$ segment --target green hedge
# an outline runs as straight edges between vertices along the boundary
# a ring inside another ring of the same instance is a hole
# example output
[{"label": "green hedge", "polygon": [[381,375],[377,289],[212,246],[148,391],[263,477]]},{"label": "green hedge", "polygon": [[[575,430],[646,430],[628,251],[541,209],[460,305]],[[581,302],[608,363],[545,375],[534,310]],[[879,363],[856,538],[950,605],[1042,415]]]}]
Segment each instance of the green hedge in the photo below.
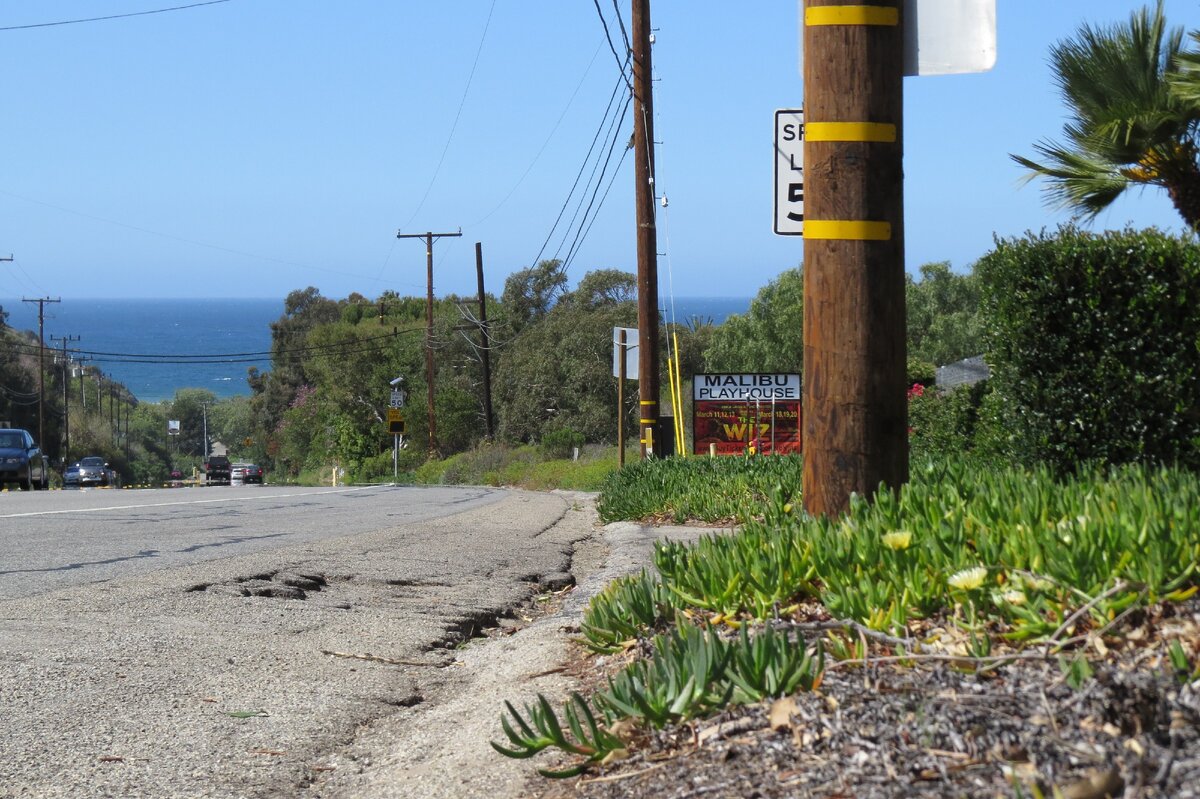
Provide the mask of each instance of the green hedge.
[{"label": "green hedge", "polygon": [[652,458],[631,463],[610,475],[602,485],[597,509],[602,522],[655,518],[681,523],[689,521],[722,522],[743,522],[762,515],[767,506],[799,499],[802,479],[802,460],[800,455],[771,455],[750,457],[722,457]]},{"label": "green hedge", "polygon": [[1200,250],[1192,238],[1172,237],[1156,230],[1089,233],[1067,226],[1056,231],[996,242],[996,248],[975,265],[981,279],[989,365],[1011,456],[1044,462],[1061,471],[1073,469],[1081,462],[1176,462],[1196,467],[1200,462]]}]

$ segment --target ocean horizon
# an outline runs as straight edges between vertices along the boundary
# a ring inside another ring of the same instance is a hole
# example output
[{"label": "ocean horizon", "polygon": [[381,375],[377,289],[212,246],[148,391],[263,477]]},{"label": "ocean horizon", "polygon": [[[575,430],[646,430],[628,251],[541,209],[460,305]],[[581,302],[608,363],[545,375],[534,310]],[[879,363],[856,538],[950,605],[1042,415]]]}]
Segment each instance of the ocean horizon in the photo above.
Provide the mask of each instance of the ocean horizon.
[{"label": "ocean horizon", "polygon": [[[44,334],[48,351],[61,349],[64,338],[74,358],[101,370],[105,375],[127,387],[142,402],[155,403],[173,399],[180,388],[207,389],[220,399],[249,395],[248,370],[270,371],[271,323],[282,317],[284,298],[212,298],[92,299],[62,297],[60,302],[45,304]],[[747,312],[752,298],[682,297],[661,299],[665,307],[664,318],[684,324],[694,318],[720,325],[732,314]],[[38,331],[37,305],[17,298],[3,298],[0,304],[8,315],[8,324],[12,329]]]}]

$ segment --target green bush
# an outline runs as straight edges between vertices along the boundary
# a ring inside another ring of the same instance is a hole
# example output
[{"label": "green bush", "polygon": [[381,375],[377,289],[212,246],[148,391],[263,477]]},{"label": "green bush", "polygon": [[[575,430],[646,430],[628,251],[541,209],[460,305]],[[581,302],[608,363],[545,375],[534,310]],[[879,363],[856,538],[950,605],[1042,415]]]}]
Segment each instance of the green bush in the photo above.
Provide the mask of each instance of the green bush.
[{"label": "green bush", "polygon": [[690,520],[713,522],[745,521],[760,516],[774,504],[782,504],[799,497],[802,477],[802,455],[772,455],[753,457],[696,457],[659,459],[653,458],[632,463],[608,477],[601,488],[597,509],[603,522],[663,517],[680,523]]},{"label": "green bush", "polygon": [[572,457],[574,448],[582,448],[585,439],[582,434],[567,428],[546,432],[540,443],[541,451],[546,458],[553,459],[564,459]]},{"label": "green bush", "polygon": [[910,356],[907,360],[906,371],[906,381],[910,386],[918,383],[929,387],[935,383],[937,367],[932,362],[926,361],[916,358]]},{"label": "green bush", "polygon": [[955,387],[944,391],[931,388],[920,394],[912,393],[909,400],[910,458],[914,461],[926,458],[941,458],[961,456],[976,449],[976,431],[979,423],[981,402],[989,392],[987,380],[972,385]]},{"label": "green bush", "polygon": [[411,479],[423,484],[514,486],[535,490],[559,489],[597,491],[608,474],[616,470],[616,452],[612,447],[584,446],[579,460],[562,459],[546,460],[540,448],[528,445],[516,447],[494,442],[482,444],[474,449],[439,460],[431,460],[416,469]]},{"label": "green bush", "polygon": [[998,424],[1012,432],[1007,444],[1018,458],[1043,461],[1063,473],[1088,460],[1113,464],[1138,461],[1200,464],[1200,248],[1189,238],[1170,236],[1156,230],[1089,233],[1065,226],[1054,235],[1030,234],[1022,239],[1003,240],[975,266],[982,282],[988,358],[1001,414]]}]

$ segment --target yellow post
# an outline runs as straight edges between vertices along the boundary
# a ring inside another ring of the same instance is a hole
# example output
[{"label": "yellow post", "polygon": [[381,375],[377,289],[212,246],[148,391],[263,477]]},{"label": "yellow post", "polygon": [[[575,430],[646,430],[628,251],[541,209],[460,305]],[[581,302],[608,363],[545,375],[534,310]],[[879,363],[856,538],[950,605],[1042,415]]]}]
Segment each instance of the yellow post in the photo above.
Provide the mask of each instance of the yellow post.
[{"label": "yellow post", "polygon": [[678,341],[677,331],[672,331],[674,343],[675,371],[675,390],[677,410],[675,414],[676,434],[676,451],[681,456],[686,457],[687,451],[685,436],[685,425],[682,410],[683,403],[682,396],[682,383],[681,364]]}]

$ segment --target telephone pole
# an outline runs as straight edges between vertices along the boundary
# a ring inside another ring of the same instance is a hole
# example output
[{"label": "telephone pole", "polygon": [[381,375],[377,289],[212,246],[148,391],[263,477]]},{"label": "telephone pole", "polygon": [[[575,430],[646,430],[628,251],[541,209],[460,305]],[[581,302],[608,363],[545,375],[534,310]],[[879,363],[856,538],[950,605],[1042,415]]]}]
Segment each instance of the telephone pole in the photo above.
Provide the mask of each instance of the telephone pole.
[{"label": "telephone pole", "polygon": [[44,429],[44,406],[45,402],[44,367],[45,344],[44,333],[44,307],[46,303],[56,303],[61,302],[61,298],[39,298],[32,299],[22,298],[23,302],[38,303],[39,355],[39,391],[38,414],[38,445],[45,448]]},{"label": "telephone pole", "polygon": [[430,456],[436,456],[438,450],[436,442],[436,433],[433,346],[433,241],[442,237],[458,237],[462,235],[460,230],[454,233],[444,233],[404,234],[398,231],[396,235],[397,239],[414,238],[425,238],[427,249],[427,300],[426,304],[427,318],[426,341],[426,372],[427,384],[428,452]]},{"label": "telephone pole", "polygon": [[661,452],[657,426],[659,418],[659,340],[657,247],[655,219],[654,153],[652,85],[651,30],[649,0],[632,0],[631,39],[633,78],[635,181],[639,350],[640,439],[642,458],[653,454],[657,446]]},{"label": "telephone pole", "polygon": [[81,337],[69,335],[64,337],[56,337],[52,335],[50,340],[62,342],[62,359],[63,377],[62,381],[63,389],[63,428],[64,442],[61,460],[64,465],[69,462],[70,446],[69,407],[69,363],[67,344],[74,341],[79,341]]},{"label": "telephone pole", "polygon": [[485,431],[487,439],[491,440],[494,436],[490,359],[491,342],[487,318],[482,251],[481,242],[476,242],[475,246],[478,289],[478,298],[480,322],[479,328],[481,343],[482,374],[484,385],[484,401]]},{"label": "telephone pole", "polygon": [[805,0],[803,25],[805,138],[803,379],[804,409],[804,458],[802,494],[805,510],[814,515],[837,515],[847,509],[851,492],[870,497],[883,482],[893,491],[908,479],[908,457],[905,376],[906,348],[902,149],[903,0],[872,0],[871,5],[838,5],[836,0]]}]

